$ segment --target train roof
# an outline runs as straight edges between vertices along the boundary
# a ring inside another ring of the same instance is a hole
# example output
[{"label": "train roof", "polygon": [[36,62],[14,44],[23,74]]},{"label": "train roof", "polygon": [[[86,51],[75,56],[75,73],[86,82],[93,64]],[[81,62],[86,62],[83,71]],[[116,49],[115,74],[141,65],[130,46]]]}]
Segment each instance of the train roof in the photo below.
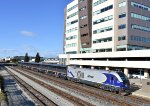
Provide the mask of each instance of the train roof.
[{"label": "train roof", "polygon": [[48,66],[59,67],[66,68],[67,66],[66,65],[56,64],[51,64],[39,63],[26,62],[21,62],[19,63],[28,64],[39,65],[44,66]]}]

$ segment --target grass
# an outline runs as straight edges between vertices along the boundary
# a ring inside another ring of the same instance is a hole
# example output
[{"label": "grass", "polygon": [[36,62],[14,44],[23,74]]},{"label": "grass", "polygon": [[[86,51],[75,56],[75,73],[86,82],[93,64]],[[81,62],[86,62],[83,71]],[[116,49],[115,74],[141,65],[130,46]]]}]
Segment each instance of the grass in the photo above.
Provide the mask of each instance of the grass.
[{"label": "grass", "polygon": [[0,102],[3,102],[1,101],[6,100],[6,97],[4,93],[2,92],[0,92]]},{"label": "grass", "polygon": [[3,85],[4,87],[3,82],[3,78],[4,77],[0,76],[0,90],[1,88],[0,97],[0,102],[3,102],[1,101],[6,100],[6,96],[4,92],[3,91]]}]

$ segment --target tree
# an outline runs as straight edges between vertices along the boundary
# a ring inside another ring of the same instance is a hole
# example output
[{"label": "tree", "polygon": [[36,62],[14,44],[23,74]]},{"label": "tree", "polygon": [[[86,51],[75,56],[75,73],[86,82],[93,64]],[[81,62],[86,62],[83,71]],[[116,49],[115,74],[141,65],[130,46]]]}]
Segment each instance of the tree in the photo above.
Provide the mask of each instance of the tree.
[{"label": "tree", "polygon": [[35,58],[35,62],[38,63],[40,62],[40,58],[41,58],[39,54],[40,53],[37,53]]},{"label": "tree", "polygon": [[29,58],[28,53],[26,53],[24,58],[24,62],[29,62]]},{"label": "tree", "polygon": [[17,63],[18,62],[17,59],[13,58],[12,60],[11,58],[12,63]]}]

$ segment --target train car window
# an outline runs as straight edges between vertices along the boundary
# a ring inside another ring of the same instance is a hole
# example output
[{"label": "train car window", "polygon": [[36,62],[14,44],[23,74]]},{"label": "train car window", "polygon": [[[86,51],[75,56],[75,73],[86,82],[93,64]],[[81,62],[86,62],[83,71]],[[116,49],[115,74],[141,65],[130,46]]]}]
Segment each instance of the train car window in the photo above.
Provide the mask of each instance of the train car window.
[{"label": "train car window", "polygon": [[111,76],[111,80],[114,80],[113,76],[112,78]]},{"label": "train car window", "polygon": [[84,78],[84,73],[81,74],[82,78]]}]

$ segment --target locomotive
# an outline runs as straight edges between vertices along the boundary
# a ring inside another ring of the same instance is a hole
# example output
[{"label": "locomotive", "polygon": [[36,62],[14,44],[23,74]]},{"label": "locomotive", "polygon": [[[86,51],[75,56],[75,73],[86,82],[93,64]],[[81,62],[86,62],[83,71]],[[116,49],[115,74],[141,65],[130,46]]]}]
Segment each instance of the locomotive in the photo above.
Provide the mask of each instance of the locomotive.
[{"label": "locomotive", "polygon": [[123,72],[119,71],[108,71],[104,70],[90,69],[78,68],[72,67],[68,67],[67,72],[67,77],[68,79],[72,79],[79,82],[90,85],[98,87],[102,89],[111,91],[112,92],[118,92],[116,93],[122,92],[127,93],[127,92],[129,93],[130,84],[128,79]]},{"label": "locomotive", "polygon": [[46,64],[36,63],[20,62],[19,64],[20,66],[29,68],[38,70],[39,72],[44,73],[58,77],[61,77],[67,80],[70,80],[85,84],[98,87],[101,89],[106,90],[108,90],[112,92],[120,93],[124,95],[130,94],[130,83],[128,79],[124,73],[120,71],[110,71],[94,69],[83,68],[79,68],[74,66],[69,66],[54,64]]}]

